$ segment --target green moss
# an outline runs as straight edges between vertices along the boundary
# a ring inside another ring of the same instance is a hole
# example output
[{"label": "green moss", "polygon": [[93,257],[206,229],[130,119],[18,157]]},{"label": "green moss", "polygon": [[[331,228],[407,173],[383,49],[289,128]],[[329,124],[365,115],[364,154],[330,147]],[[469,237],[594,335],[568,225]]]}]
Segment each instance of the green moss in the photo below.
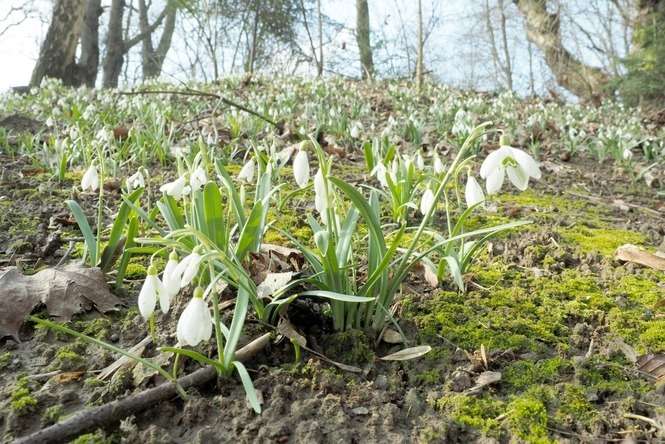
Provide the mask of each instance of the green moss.
[{"label": "green moss", "polygon": [[571,384],[564,384],[559,393],[559,404],[555,416],[556,420],[564,424],[570,425],[577,422],[588,423],[597,418],[598,412],[587,399],[583,388],[579,386]]},{"label": "green moss", "polygon": [[576,225],[569,228],[563,228],[558,230],[563,240],[571,244],[579,246],[582,252],[589,253],[599,253],[607,257],[612,257],[618,247],[624,244],[633,244],[640,245],[645,243],[645,237],[641,234],[626,230],[610,228],[592,228],[580,225]]},{"label": "green moss", "polygon": [[540,400],[530,397],[520,397],[510,402],[508,406],[509,413],[508,418],[509,429],[516,437],[525,442],[539,444],[553,443],[555,441],[548,439],[547,423],[548,425],[548,415],[546,407]]},{"label": "green moss", "polygon": [[112,444],[114,441],[108,438],[100,431],[83,435],[82,435],[75,439],[69,444]]},{"label": "green moss", "polygon": [[109,331],[112,325],[112,321],[107,318],[101,317],[97,319],[77,321],[74,325],[74,329],[82,333],[100,340],[104,340],[108,337]]},{"label": "green moss", "polygon": [[38,404],[37,400],[31,395],[31,391],[29,387],[29,381],[27,377],[18,379],[10,397],[12,399],[10,404],[12,411],[20,415],[32,412]]},{"label": "green moss", "polygon": [[51,365],[51,368],[67,371],[77,370],[83,368],[85,365],[85,359],[70,345],[66,345],[57,350],[54,359]]},{"label": "green moss", "polygon": [[434,407],[439,410],[454,421],[458,423],[481,431],[488,436],[498,437],[500,434],[501,422],[497,419],[505,410],[504,402],[488,396],[481,397],[477,397],[460,394],[449,394],[435,401]]},{"label": "green moss", "polygon": [[147,271],[145,265],[135,262],[131,262],[127,264],[125,272],[125,278],[130,279],[141,279],[146,277]]},{"label": "green moss", "polygon": [[521,360],[511,364],[503,370],[503,381],[509,388],[521,391],[526,389],[532,385],[557,382],[564,374],[572,374],[573,367],[571,362],[565,359],[558,357],[534,362]]},{"label": "green moss", "polygon": [[338,361],[349,364],[357,364],[369,362],[373,359],[374,355],[372,350],[370,337],[364,332],[360,330],[350,330],[342,332],[338,332],[326,337],[324,341],[324,345],[327,355]]},{"label": "green moss", "polygon": [[440,383],[444,379],[440,369],[432,369],[419,373],[413,376],[413,382],[416,384],[428,385],[432,385]]},{"label": "green moss", "polygon": [[1,354],[0,355],[0,371],[1,371],[8,367],[11,362],[12,358],[12,353],[10,352],[6,352]]},{"label": "green moss", "polygon": [[49,407],[45,410],[42,416],[42,422],[46,425],[54,424],[58,421],[63,414],[63,409],[62,405],[58,404]]}]

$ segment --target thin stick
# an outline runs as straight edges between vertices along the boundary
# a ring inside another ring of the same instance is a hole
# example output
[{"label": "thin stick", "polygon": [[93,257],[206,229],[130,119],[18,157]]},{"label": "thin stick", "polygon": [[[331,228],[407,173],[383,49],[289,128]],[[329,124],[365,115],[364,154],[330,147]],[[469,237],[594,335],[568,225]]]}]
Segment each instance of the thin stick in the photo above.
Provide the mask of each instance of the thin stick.
[{"label": "thin stick", "polygon": [[[67,442],[82,434],[93,431],[98,428],[108,426],[121,420],[128,416],[152,407],[163,401],[176,396],[176,385],[171,382],[166,382],[158,386],[100,406],[86,410],[74,415],[63,421],[16,440],[14,444],[39,444]],[[183,388],[198,386],[214,379],[217,375],[216,369],[212,366],[206,366],[184,377],[178,379],[179,385]],[[248,360],[269,344],[271,333],[266,333],[237,351],[234,358],[240,362]]]},{"label": "thin stick", "polygon": [[132,91],[118,92],[118,94],[123,95],[161,94],[166,94],[190,96],[194,96],[214,98],[219,100],[226,105],[234,107],[253,115],[270,124],[276,127],[280,127],[277,123],[268,117],[250,109],[236,102],[217,94],[187,88],[185,91],[171,90],[146,90]]}]

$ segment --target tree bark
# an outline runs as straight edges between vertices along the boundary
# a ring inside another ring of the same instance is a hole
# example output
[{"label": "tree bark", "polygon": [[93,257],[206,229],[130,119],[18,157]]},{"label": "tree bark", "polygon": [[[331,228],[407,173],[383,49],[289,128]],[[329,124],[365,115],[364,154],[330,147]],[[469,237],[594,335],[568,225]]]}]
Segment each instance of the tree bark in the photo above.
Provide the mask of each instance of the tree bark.
[{"label": "tree bark", "polygon": [[317,0],[317,10],[318,22],[319,54],[319,58],[317,68],[317,77],[322,77],[323,73],[323,66],[324,61],[323,56],[323,19],[321,9],[321,0]]},{"label": "tree bark", "polygon": [[44,77],[61,79],[65,85],[72,85],[76,83],[76,64],[75,59],[76,49],[80,35],[85,9],[85,0],[56,0],[53,9],[52,18],[45,38],[40,50],[40,54],[36,65],[32,73],[30,86],[38,86]]},{"label": "tree bark", "polygon": [[600,69],[585,64],[576,58],[564,47],[561,36],[560,21],[560,16],[558,12],[548,12],[546,0],[513,0],[525,19],[528,39],[536,45],[543,52],[545,60],[560,85],[579,97],[585,99],[597,100],[608,92],[606,90],[610,77]]},{"label": "tree bark", "polygon": [[506,22],[507,20],[505,10],[504,0],[499,0],[499,6],[500,14],[501,22],[500,20],[501,28],[502,42],[505,61],[504,62],[504,70],[506,77],[507,87],[511,92],[513,89],[513,75],[511,59],[508,45],[507,32]]},{"label": "tree bark", "polygon": [[118,86],[119,79],[124,61],[124,56],[125,52],[123,34],[123,19],[125,4],[125,0],[113,0],[111,4],[108,28],[106,44],[106,55],[104,60],[102,86],[106,88],[113,88]]},{"label": "tree bark", "polygon": [[81,55],[78,63],[79,67],[80,83],[92,88],[96,82],[99,66],[100,51],[99,46],[99,19],[103,11],[101,4],[101,0],[87,0],[86,8],[83,25],[81,33]]},{"label": "tree bark", "polygon": [[424,80],[424,36],[423,27],[422,4],[422,0],[418,0],[417,8],[417,20],[418,48],[416,68],[416,72],[417,90],[418,94],[421,94]]},{"label": "tree bark", "polygon": [[139,0],[139,23],[141,33],[146,35],[142,42],[142,69],[144,79],[155,78],[161,74],[165,58],[171,46],[173,35],[175,30],[178,8],[173,4],[167,4],[168,11],[165,18],[162,33],[157,48],[154,48],[152,41],[152,35],[148,18],[148,10],[145,0]]},{"label": "tree bark", "polygon": [[370,40],[370,32],[369,13],[368,0],[356,0],[356,39],[360,55],[361,69],[361,75],[363,79],[373,78],[374,73],[374,67],[372,51]]}]

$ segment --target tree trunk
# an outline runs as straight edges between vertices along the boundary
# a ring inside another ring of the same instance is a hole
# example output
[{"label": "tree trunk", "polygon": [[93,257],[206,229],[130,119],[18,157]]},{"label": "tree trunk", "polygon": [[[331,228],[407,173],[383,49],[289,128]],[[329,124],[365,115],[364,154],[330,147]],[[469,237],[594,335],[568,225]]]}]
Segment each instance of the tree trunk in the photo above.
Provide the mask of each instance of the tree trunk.
[{"label": "tree trunk", "polygon": [[175,29],[178,11],[175,4],[169,4],[165,7],[169,8],[164,21],[164,27],[156,50],[153,45],[148,16],[148,9],[144,0],[139,0],[139,17],[140,32],[146,36],[142,41],[142,64],[143,78],[146,79],[159,77],[160,76],[165,58],[171,46],[173,36]]},{"label": "tree trunk", "polygon": [[64,84],[71,85],[76,83],[76,70],[75,57],[76,49],[80,35],[85,9],[85,0],[56,0],[53,8],[52,19],[40,51],[38,60],[31,77],[30,86],[38,86],[44,77],[61,79]]},{"label": "tree trunk", "polygon": [[608,75],[598,68],[587,65],[576,58],[564,47],[561,36],[560,21],[560,16],[558,12],[547,12],[547,0],[513,0],[524,17],[526,22],[527,38],[543,51],[545,60],[560,85],[581,98],[596,100],[607,93],[606,88],[610,79]]},{"label": "tree trunk", "polygon": [[511,91],[513,90],[513,76],[511,59],[508,44],[507,35],[506,18],[504,2],[503,0],[499,0],[499,4],[500,16],[501,20],[500,22],[501,26],[502,42],[505,61],[504,62],[504,70],[507,84],[507,88]]},{"label": "tree trunk", "polygon": [[78,64],[81,83],[91,88],[95,86],[99,65],[100,50],[99,49],[99,19],[103,11],[101,4],[101,0],[87,0],[87,3],[81,35],[81,56]]},{"label": "tree trunk", "polygon": [[317,68],[317,77],[322,77],[323,73],[323,29],[323,19],[321,9],[321,0],[317,0],[318,29],[319,47],[319,58]]},{"label": "tree trunk", "polygon": [[416,72],[417,90],[418,94],[421,94],[423,85],[424,77],[424,38],[423,27],[422,4],[422,0],[418,0],[417,8],[417,20],[418,48],[416,68]]},{"label": "tree trunk", "polygon": [[125,4],[125,0],[113,0],[111,4],[106,45],[106,55],[104,60],[102,84],[104,88],[114,88],[118,86],[119,79],[124,61],[125,49],[123,35],[123,19]]},{"label": "tree trunk", "polygon": [[371,44],[370,41],[370,32],[369,15],[368,0],[356,0],[356,7],[357,11],[356,22],[356,39],[360,55],[361,69],[361,74],[363,79],[373,78],[374,72],[374,68]]}]

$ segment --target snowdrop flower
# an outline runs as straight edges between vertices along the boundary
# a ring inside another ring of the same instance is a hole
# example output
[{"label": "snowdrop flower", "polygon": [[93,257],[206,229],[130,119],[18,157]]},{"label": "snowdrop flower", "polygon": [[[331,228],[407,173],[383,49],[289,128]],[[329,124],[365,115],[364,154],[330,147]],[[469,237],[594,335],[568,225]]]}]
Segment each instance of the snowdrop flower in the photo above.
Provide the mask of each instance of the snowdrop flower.
[{"label": "snowdrop flower", "polygon": [[175,145],[170,147],[170,154],[177,158],[182,158],[188,155],[190,150],[186,147],[179,145]]},{"label": "snowdrop flower", "polygon": [[198,272],[199,266],[202,259],[199,253],[199,248],[197,247],[177,265],[174,271],[175,275],[179,277],[180,283],[179,281],[180,289],[190,284]]},{"label": "snowdrop flower", "polygon": [[127,185],[130,190],[132,190],[145,187],[145,180],[144,176],[140,170],[139,170],[127,179]]},{"label": "snowdrop flower", "polygon": [[633,155],[632,151],[628,148],[625,148],[622,153],[622,159],[628,161],[632,159]]},{"label": "snowdrop flower", "polygon": [[255,171],[255,167],[254,160],[250,159],[251,160],[247,161],[240,171],[238,175],[238,180],[249,183],[253,182],[254,175]]},{"label": "snowdrop flower", "polygon": [[388,172],[384,164],[379,162],[373,170],[371,174],[376,176],[378,180],[383,188],[387,188],[388,187],[387,176]]},{"label": "snowdrop flower", "polygon": [[519,190],[523,191],[527,188],[530,177],[536,179],[540,179],[541,173],[538,163],[528,154],[521,150],[503,144],[499,149],[494,151],[488,155],[481,165],[480,174],[482,178],[486,179],[486,187],[488,194],[493,194],[497,192],[501,189],[506,173],[509,179]]},{"label": "snowdrop flower", "polygon": [[184,177],[180,177],[172,182],[165,184],[160,187],[160,191],[178,200],[181,199],[184,194],[189,193],[190,189],[187,185]]},{"label": "snowdrop flower", "polygon": [[444,172],[445,171],[445,167],[438,154],[434,153],[433,167],[434,171],[436,174],[440,174]]},{"label": "snowdrop flower", "polygon": [[307,153],[303,149],[299,150],[294,159],[293,166],[293,171],[295,180],[298,185],[301,189],[306,187],[309,179],[310,171]]},{"label": "snowdrop flower", "polygon": [[327,225],[327,215],[328,203],[327,194],[325,188],[325,183],[323,175],[322,170],[319,168],[314,178],[315,204],[315,208],[320,215],[323,223]]},{"label": "snowdrop flower", "polygon": [[420,204],[420,211],[422,215],[426,215],[434,205],[435,201],[434,200],[434,194],[432,190],[428,188],[423,194]]},{"label": "snowdrop flower", "polygon": [[295,149],[294,146],[289,146],[285,148],[276,153],[275,154],[275,159],[278,165],[278,166],[282,166],[286,164],[291,157]]},{"label": "snowdrop flower", "polygon": [[474,176],[469,175],[467,181],[465,189],[465,198],[468,208],[480,202],[484,202],[485,198],[482,188],[477,181]]},{"label": "snowdrop flower", "polygon": [[350,136],[355,139],[357,139],[360,137],[362,128],[363,128],[361,123],[359,122],[354,122],[350,129]]},{"label": "snowdrop flower", "polygon": [[202,188],[207,182],[207,176],[205,171],[203,167],[198,166],[190,176],[190,186],[192,190],[196,190]]},{"label": "snowdrop flower", "polygon": [[99,188],[99,183],[100,181],[96,167],[93,162],[84,174],[82,178],[81,185],[82,190],[84,191],[88,190],[95,191]]},{"label": "snowdrop flower", "polygon": [[162,312],[167,313],[170,307],[170,302],[178,293],[180,289],[180,283],[182,276],[177,273],[178,261],[178,257],[176,252],[172,251],[169,256],[169,259],[164,269],[162,277],[163,291],[160,295],[159,300]]},{"label": "snowdrop flower", "polygon": [[203,289],[199,287],[194,291],[194,296],[190,301],[182,313],[177,324],[177,338],[180,343],[185,345],[194,346],[198,345],[202,341],[206,341],[210,339],[212,335],[212,319],[208,305],[203,299]]},{"label": "snowdrop flower", "polygon": [[147,275],[138,297],[138,305],[140,313],[146,321],[148,320],[154,312],[157,301],[164,289],[162,284],[157,275],[157,271],[155,266],[151,265],[148,270]]},{"label": "snowdrop flower", "polygon": [[414,163],[417,169],[419,170],[423,170],[425,165],[424,163],[424,159],[421,153],[419,152],[418,152],[415,157],[415,159]]}]

